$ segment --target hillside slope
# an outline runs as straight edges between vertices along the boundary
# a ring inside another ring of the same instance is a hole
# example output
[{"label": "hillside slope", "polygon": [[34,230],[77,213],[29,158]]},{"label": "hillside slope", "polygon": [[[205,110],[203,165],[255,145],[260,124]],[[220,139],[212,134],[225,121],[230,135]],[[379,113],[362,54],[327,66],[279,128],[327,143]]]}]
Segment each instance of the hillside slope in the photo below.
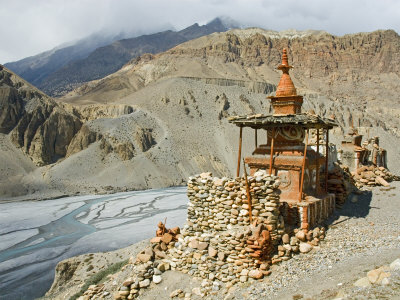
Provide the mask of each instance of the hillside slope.
[{"label": "hillside slope", "polygon": [[[319,94],[327,97],[334,102],[343,102],[356,106],[357,111],[352,110],[352,117],[338,113],[336,117],[347,127],[351,121],[356,126],[384,125],[379,119],[384,116],[390,123],[387,129],[397,131],[396,119],[400,111],[395,108],[398,101],[399,84],[400,38],[394,31],[381,31],[336,37],[327,33],[314,31],[302,32],[273,32],[260,29],[249,29],[245,30],[233,30],[226,33],[214,34],[185,43],[157,56],[147,56],[134,60],[119,71],[101,80],[88,83],[69,95],[68,100],[76,103],[114,101],[149,84],[162,78],[179,77],[209,78],[225,80],[236,80],[277,84],[280,77],[275,67],[279,64],[281,48],[289,48],[291,63],[295,66],[291,73],[297,88],[304,94]],[[374,119],[366,118],[362,112],[371,115]],[[79,96],[79,101],[75,101],[74,97]],[[386,108],[390,107],[391,112]]]},{"label": "hillside slope", "polygon": [[[276,67],[279,63],[282,48],[287,47],[293,68],[292,76],[299,93],[305,96],[304,111],[313,110],[324,116],[334,115],[341,126],[334,132],[333,141],[338,142],[350,126],[356,126],[365,137],[381,136],[381,146],[388,149],[390,166],[395,172],[400,157],[396,148],[399,142],[398,119],[399,110],[393,109],[399,102],[398,96],[400,83],[398,62],[400,58],[400,38],[394,31],[381,31],[336,37],[325,32],[313,31],[300,32],[292,31],[278,33],[259,29],[245,29],[213,34],[185,43],[158,55],[145,55],[126,64],[121,70],[102,79],[88,83],[64,97],[63,101],[76,105],[118,103],[132,106],[139,110],[146,110],[147,116],[161,121],[169,135],[153,150],[151,159],[167,174],[180,174],[183,180],[191,172],[195,172],[196,168],[186,171],[181,170],[180,166],[192,165],[193,157],[199,154],[204,158],[209,153],[208,162],[218,159],[232,175],[236,162],[237,129],[227,123],[224,117],[230,115],[269,112],[270,108],[266,95],[272,92],[280,77]],[[158,169],[152,165],[139,172],[147,177]],[[249,155],[253,136],[251,132],[247,150]],[[144,161],[133,158],[132,163],[136,165]],[[200,166],[201,170],[211,169],[216,166]],[[167,172],[164,165],[173,170]],[[167,175],[169,180],[175,176]]]},{"label": "hillside slope", "polygon": [[14,74],[6,68],[0,65],[0,174],[0,195],[16,196],[33,192],[45,186],[37,166],[49,164],[66,155],[67,148],[72,138],[81,127],[81,123],[79,119],[53,100]]},{"label": "hillside slope", "polygon": [[[398,127],[399,105],[400,79],[399,75],[400,37],[393,31],[380,31],[337,37],[321,31],[296,31],[276,32],[253,28],[212,34],[179,45],[168,51],[156,55],[146,54],[129,62],[118,71],[102,79],[90,82],[68,94],[59,101],[64,110],[78,118],[83,125],[71,139],[63,154],[41,169],[43,182],[55,189],[67,193],[105,192],[115,190],[154,188],[182,184],[190,175],[204,171],[210,171],[217,176],[232,176],[236,166],[238,129],[227,122],[226,116],[240,114],[267,113],[271,111],[269,101],[266,96],[274,92],[280,76],[275,67],[280,63],[282,47],[289,48],[290,63],[295,67],[291,73],[299,94],[304,95],[303,111],[312,110],[324,116],[335,116],[341,127],[333,131],[332,141],[338,142],[350,126],[356,126],[365,137],[380,136],[382,146],[388,150],[388,165],[395,174],[400,165],[400,153],[396,150],[400,141]],[[249,155],[253,147],[253,132],[245,132],[243,155]],[[259,142],[264,138],[265,132],[259,132]]]}]

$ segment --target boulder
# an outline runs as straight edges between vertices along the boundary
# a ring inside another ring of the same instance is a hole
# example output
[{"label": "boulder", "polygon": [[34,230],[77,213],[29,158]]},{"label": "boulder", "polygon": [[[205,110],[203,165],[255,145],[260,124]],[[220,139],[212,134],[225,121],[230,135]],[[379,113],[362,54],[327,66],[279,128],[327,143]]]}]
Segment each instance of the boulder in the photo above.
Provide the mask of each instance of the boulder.
[{"label": "boulder", "polygon": [[161,263],[157,266],[157,269],[161,271],[162,272],[164,272],[170,269],[170,267],[169,263],[163,262]]},{"label": "boulder", "polygon": [[161,239],[161,237],[153,237],[150,241],[150,243],[160,243]]},{"label": "boulder", "polygon": [[250,270],[248,274],[248,276],[255,279],[259,279],[263,278],[264,275],[262,271],[255,269],[257,270]]},{"label": "boulder", "polygon": [[163,259],[167,257],[165,253],[165,252],[157,250],[156,249],[155,254],[156,258]]},{"label": "boulder", "polygon": [[306,239],[306,234],[301,230],[296,233],[296,238],[299,240],[304,242]]},{"label": "boulder", "polygon": [[289,244],[290,240],[290,238],[288,234],[284,234],[282,237],[282,242],[285,244]]},{"label": "boulder", "polygon": [[150,259],[153,260],[153,259],[155,255],[155,254],[152,248],[150,247],[149,247],[144,250],[145,251],[141,253],[143,253],[150,256]]},{"label": "boulder", "polygon": [[242,269],[241,274],[240,272],[240,276],[248,276],[249,272],[249,270],[247,269]]},{"label": "boulder", "polygon": [[208,248],[209,244],[205,242],[201,242],[199,243],[198,244],[197,249],[201,251],[204,250],[206,250]]},{"label": "boulder", "polygon": [[400,258],[397,259],[390,264],[390,269],[393,271],[400,271]]},{"label": "boulder", "polygon": [[137,255],[137,259],[142,262],[146,262],[150,261],[152,257],[150,255],[146,254],[143,254],[141,253]]},{"label": "boulder", "polygon": [[128,278],[123,282],[123,286],[127,287],[131,285],[134,281],[130,276],[129,278]]},{"label": "boulder", "polygon": [[199,244],[199,242],[195,239],[194,239],[190,241],[188,245],[190,248],[197,249]]},{"label": "boulder", "polygon": [[306,243],[300,243],[299,249],[301,253],[306,253],[310,252],[313,248],[310,244]]},{"label": "boulder", "polygon": [[221,252],[218,252],[218,256],[217,254],[218,258],[219,261],[224,261],[225,259],[225,253]]},{"label": "boulder", "polygon": [[144,279],[144,280],[139,282],[139,287],[141,288],[145,288],[149,286],[150,284],[150,280],[148,279]]},{"label": "boulder", "polygon": [[367,275],[368,280],[369,278],[370,283],[377,283],[378,280],[382,272],[382,269],[378,268],[380,269],[375,269],[368,272]]},{"label": "boulder", "polygon": [[172,291],[169,296],[171,297],[169,298],[173,298],[178,296],[183,293],[184,293],[182,289],[177,289],[173,291]]},{"label": "boulder", "polygon": [[378,175],[375,179],[375,181],[376,183],[385,187],[391,186],[390,185],[386,180],[379,176]]},{"label": "boulder", "polygon": [[158,284],[162,281],[162,277],[159,275],[153,275],[153,282],[157,284]]},{"label": "boulder", "polygon": [[371,286],[371,284],[368,278],[367,277],[363,277],[363,278],[358,279],[353,285],[357,287],[367,287]]},{"label": "boulder", "polygon": [[209,247],[208,249],[208,253],[210,257],[215,257],[217,254],[218,253],[217,250],[212,247]]},{"label": "boulder", "polygon": [[168,245],[173,239],[174,238],[173,235],[170,234],[170,233],[166,233],[162,236],[161,241]]}]

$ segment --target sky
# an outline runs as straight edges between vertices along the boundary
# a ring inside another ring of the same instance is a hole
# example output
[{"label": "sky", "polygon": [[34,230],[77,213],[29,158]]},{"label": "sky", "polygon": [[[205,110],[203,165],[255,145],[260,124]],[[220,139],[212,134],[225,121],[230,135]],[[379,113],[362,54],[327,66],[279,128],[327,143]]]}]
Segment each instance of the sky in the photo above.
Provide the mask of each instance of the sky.
[{"label": "sky", "polygon": [[380,29],[394,29],[398,34],[400,30],[400,0],[236,0],[0,0],[0,19],[3,23],[0,27],[0,64],[21,59],[53,48],[61,44],[83,38],[95,32],[103,32],[109,34],[128,32],[137,34],[152,33],[173,28],[179,30],[196,23],[204,24],[218,16],[230,17],[246,27],[253,26],[275,30],[295,29],[300,30],[312,29],[325,31],[337,35],[360,32],[368,32]]}]

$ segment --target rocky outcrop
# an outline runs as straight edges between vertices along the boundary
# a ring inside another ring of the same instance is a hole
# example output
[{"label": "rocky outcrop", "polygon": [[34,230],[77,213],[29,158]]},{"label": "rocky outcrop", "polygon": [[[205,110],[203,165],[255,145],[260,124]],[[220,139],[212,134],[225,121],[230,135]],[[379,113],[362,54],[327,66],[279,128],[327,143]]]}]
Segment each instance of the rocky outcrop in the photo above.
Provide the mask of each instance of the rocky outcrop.
[{"label": "rocky outcrop", "polygon": [[101,139],[102,138],[102,134],[91,130],[90,127],[84,124],[73,138],[68,146],[66,154],[66,158],[72,155],[73,154],[85,149],[91,144]]},{"label": "rocky outcrop", "polygon": [[42,98],[44,95],[19,78],[14,75],[0,64],[0,133],[8,133],[15,127],[22,116],[24,111],[24,107],[26,102],[33,98]]},{"label": "rocky outcrop", "polygon": [[55,278],[53,284],[48,292],[49,293],[54,293],[54,292],[62,290],[63,286],[61,286],[56,283],[65,283],[69,281],[74,277],[75,273],[80,266],[81,262],[77,259],[72,258],[72,259],[67,260],[59,262],[56,267],[55,272]]},{"label": "rocky outcrop", "polygon": [[132,106],[122,104],[120,105],[116,104],[104,105],[98,105],[76,106],[72,106],[64,104],[64,108],[70,111],[77,116],[83,121],[94,120],[100,118],[115,118],[123,115],[130,114],[134,112],[134,110]]},{"label": "rocky outcrop", "polygon": [[114,152],[123,161],[132,159],[138,152],[145,152],[155,145],[156,141],[153,135],[153,129],[148,128],[136,127],[132,135],[133,139],[125,136],[120,136],[111,131],[105,131],[97,126],[97,122],[93,122],[89,121],[82,126],[77,134],[74,136],[69,145],[66,154],[66,158],[87,148],[92,144],[99,141],[99,147],[105,156]]},{"label": "rocky outcrop", "polygon": [[65,156],[69,144],[72,138],[81,126],[80,120],[75,116],[67,111],[53,100],[5,68],[0,65],[0,133],[10,133],[12,142],[23,150],[33,161],[36,165],[45,165],[54,162],[61,157]]},{"label": "rocky outcrop", "polygon": [[[392,30],[353,34],[340,37],[332,35],[326,32],[310,32],[309,34],[301,35],[294,33],[289,35],[258,29],[248,29],[244,30],[235,30],[216,35],[201,43],[197,43],[195,48],[193,42],[185,43],[166,52],[175,55],[190,55],[194,57],[203,57],[207,58],[218,57],[223,57],[226,62],[235,62],[247,66],[258,66],[264,64],[274,67],[281,61],[281,48],[288,48],[294,64],[298,72],[310,71],[312,77],[323,76],[328,76],[335,70],[350,68],[355,70],[381,72],[399,72],[398,64],[390,62],[398,62],[400,56],[396,51],[400,46],[400,39],[397,33]],[[366,60],[367,56],[374,61]]]},{"label": "rocky outcrop", "polygon": [[24,107],[23,101],[18,93],[17,89],[7,86],[0,86],[0,133],[9,133],[15,126],[18,122],[23,112],[23,105]]},{"label": "rocky outcrop", "polygon": [[49,164],[66,155],[68,146],[74,135],[81,128],[81,123],[79,119],[66,111],[50,99],[35,99],[30,101],[23,116],[20,120],[18,124],[11,133],[11,139],[13,143],[22,149],[33,161],[37,166]]},{"label": "rocky outcrop", "polygon": [[270,83],[264,82],[254,81],[238,80],[222,78],[211,78],[189,77],[182,77],[188,79],[205,82],[205,83],[210,84],[221,86],[238,86],[247,88],[250,92],[257,93],[261,93],[268,94],[273,92],[276,90],[276,86]]},{"label": "rocky outcrop", "polygon": [[152,134],[152,131],[154,130],[147,128],[138,128],[135,134],[135,139],[137,144],[142,152],[146,152],[148,150],[153,146],[157,143],[156,142]]}]

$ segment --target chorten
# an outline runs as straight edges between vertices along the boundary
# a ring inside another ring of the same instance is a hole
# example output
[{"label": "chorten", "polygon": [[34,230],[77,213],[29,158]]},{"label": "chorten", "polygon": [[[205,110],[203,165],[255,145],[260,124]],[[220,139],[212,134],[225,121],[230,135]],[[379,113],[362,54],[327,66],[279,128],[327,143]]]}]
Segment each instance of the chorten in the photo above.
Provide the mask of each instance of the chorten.
[{"label": "chorten", "polygon": [[272,100],[271,101],[272,106],[274,111],[274,115],[285,114],[297,114],[301,113],[301,108],[303,101],[303,97],[298,95],[296,89],[290,76],[288,71],[293,67],[288,64],[287,50],[283,48],[282,63],[276,68],[282,71],[282,75],[277,88],[276,92],[276,96],[267,97]]},{"label": "chorten", "polygon": [[[275,96],[269,96],[273,110],[273,115],[260,114],[248,116],[238,116],[230,117],[229,121],[240,127],[240,131],[237,176],[239,176],[241,156],[242,128],[249,127],[255,130],[255,148],[251,156],[245,157],[245,164],[249,166],[251,176],[259,169],[268,170],[271,175],[279,176],[281,183],[279,188],[281,193],[280,198],[282,203],[286,203],[286,207],[293,208],[301,218],[294,222],[301,223],[301,228],[307,230],[312,225],[327,217],[328,212],[332,212],[332,205],[335,196],[327,193],[328,147],[326,147],[325,157],[320,154],[319,135],[325,135],[326,146],[329,142],[329,130],[338,125],[333,120],[309,113],[302,113],[301,109],[304,98],[298,94],[288,71],[293,67],[288,64],[287,50],[283,48],[282,62],[277,69],[283,72],[277,88]],[[318,136],[317,140],[316,151],[308,144],[308,134],[310,129],[315,129]],[[258,130],[265,130],[267,134],[266,143],[258,145]],[[329,207],[323,214],[318,207]],[[320,180],[321,173],[325,174],[323,184]]]}]

